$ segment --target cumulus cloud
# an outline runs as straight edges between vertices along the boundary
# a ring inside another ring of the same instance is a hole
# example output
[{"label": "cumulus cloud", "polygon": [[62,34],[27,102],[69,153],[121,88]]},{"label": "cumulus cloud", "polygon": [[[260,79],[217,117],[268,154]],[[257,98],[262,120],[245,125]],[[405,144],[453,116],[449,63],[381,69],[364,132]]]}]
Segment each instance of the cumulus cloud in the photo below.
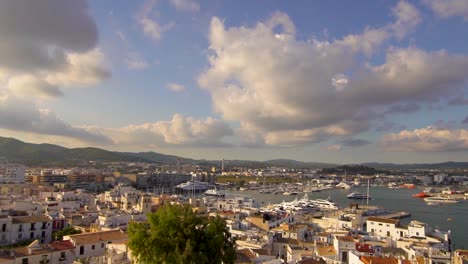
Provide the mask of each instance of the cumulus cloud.
[{"label": "cumulus cloud", "polygon": [[[391,48],[386,51],[386,59],[381,65],[374,65],[360,60],[362,54],[370,54],[390,37],[400,37],[410,31],[400,32],[399,26],[408,25],[414,28],[419,22],[419,14],[415,8],[402,1],[394,10],[396,22],[377,29],[365,29],[362,34],[351,35],[332,42],[316,40],[306,41],[296,38],[294,24],[286,14],[276,13],[270,18],[251,27],[242,26],[226,28],[222,20],[216,17],[211,20],[209,39],[210,43],[208,60],[210,67],[199,76],[198,84],[210,93],[215,111],[221,114],[224,119],[240,122],[242,131],[252,134],[246,137],[250,143],[261,142],[271,145],[298,145],[322,141],[332,137],[343,136],[339,133],[329,133],[329,127],[341,127],[344,121],[350,129],[343,129],[351,136],[366,130],[379,115],[371,114],[378,109],[409,111],[416,110],[413,106],[436,100],[459,93],[468,77],[468,57],[463,55],[454,55],[442,50],[428,52],[415,47],[403,48]],[[353,72],[348,75],[342,73]]]},{"label": "cumulus cloud", "polygon": [[423,2],[433,10],[435,14],[443,18],[454,16],[462,16],[468,22],[468,0],[424,0]]},{"label": "cumulus cloud", "polygon": [[173,28],[175,24],[171,22],[167,24],[161,24],[151,17],[151,14],[156,3],[157,2],[153,0],[151,1],[147,1],[143,7],[137,19],[139,23],[142,27],[143,33],[148,37],[155,41],[159,41],[162,37],[163,33]]},{"label": "cumulus cloud", "polygon": [[183,85],[175,83],[168,83],[167,86],[169,89],[175,92],[181,92],[185,90],[185,87]]},{"label": "cumulus cloud", "polygon": [[83,0],[71,1],[48,0],[36,1],[20,0],[0,3],[0,47],[0,76],[8,81],[7,88],[18,95],[24,95],[44,97],[57,97],[63,95],[62,86],[76,86],[93,85],[109,77],[111,73],[104,64],[104,55],[96,48],[98,37],[97,28],[93,18],[89,15],[87,2]]},{"label": "cumulus cloud", "polygon": [[2,94],[0,97],[0,128],[15,131],[27,132],[44,135],[50,135],[63,136],[77,139],[88,142],[100,144],[111,144],[112,140],[91,127],[80,127],[72,126],[56,116],[54,113],[49,110],[39,108],[32,102],[17,98],[10,95]]},{"label": "cumulus cloud", "polygon": [[457,129],[437,128],[428,126],[430,127],[411,130],[404,130],[397,133],[385,134],[379,142],[384,149],[391,151],[421,151],[425,152],[430,151],[464,151],[468,150],[468,130],[464,129]]},{"label": "cumulus cloud", "polygon": [[41,97],[50,98],[54,98],[63,96],[63,94],[59,88],[42,79],[36,76],[32,75],[24,74],[25,75],[20,75],[9,78],[7,85],[8,89],[18,96],[27,97],[35,94]]},{"label": "cumulus cloud", "polygon": [[409,3],[405,1],[401,1],[393,8],[392,12],[396,19],[395,23],[391,26],[397,38],[401,39],[402,38],[413,31],[416,27],[422,21],[420,13],[418,9]]},{"label": "cumulus cloud", "polygon": [[200,9],[200,5],[196,2],[192,0],[170,0],[171,5],[172,5],[179,11],[198,12]]},{"label": "cumulus cloud", "polygon": [[122,144],[158,144],[162,145],[183,146],[214,147],[226,146],[229,145],[222,140],[226,137],[233,135],[233,131],[228,124],[222,121],[209,117],[203,120],[190,117],[185,117],[179,114],[175,114],[171,120],[167,121],[160,121],[153,123],[148,123],[136,125],[132,125],[109,132],[114,134],[116,141]]}]

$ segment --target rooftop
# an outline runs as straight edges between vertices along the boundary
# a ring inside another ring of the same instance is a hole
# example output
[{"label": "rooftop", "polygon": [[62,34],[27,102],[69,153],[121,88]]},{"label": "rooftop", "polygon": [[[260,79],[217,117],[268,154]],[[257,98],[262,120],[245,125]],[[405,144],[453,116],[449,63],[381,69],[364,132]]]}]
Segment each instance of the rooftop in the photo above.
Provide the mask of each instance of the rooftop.
[{"label": "rooftop", "polygon": [[383,218],[375,217],[370,217],[366,220],[369,221],[371,221],[385,223],[392,224],[396,224],[400,221],[399,220]]},{"label": "rooftop", "polygon": [[70,240],[74,241],[77,245],[89,244],[93,244],[101,242],[116,241],[118,241],[123,240],[128,238],[127,234],[120,230],[112,230],[110,231],[105,231],[86,233],[71,235],[69,236]]}]

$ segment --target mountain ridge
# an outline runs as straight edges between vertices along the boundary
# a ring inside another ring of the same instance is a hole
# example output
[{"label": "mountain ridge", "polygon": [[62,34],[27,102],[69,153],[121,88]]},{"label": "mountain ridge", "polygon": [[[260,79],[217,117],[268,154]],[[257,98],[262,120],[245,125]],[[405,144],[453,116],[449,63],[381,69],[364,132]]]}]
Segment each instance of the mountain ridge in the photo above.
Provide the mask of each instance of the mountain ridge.
[{"label": "mountain ridge", "polygon": [[[170,163],[174,164],[178,162],[208,165],[220,165],[222,161],[218,160],[193,159],[181,157],[173,155],[168,155],[152,151],[148,152],[117,152],[93,147],[73,148],[67,148],[57,145],[46,143],[37,144],[24,142],[14,138],[0,137],[0,157],[4,157],[13,162],[23,163],[27,165],[34,165],[75,164],[85,164],[90,161],[115,162],[119,161],[157,163],[164,164]],[[344,164],[338,164],[319,162],[313,162],[299,161],[291,159],[273,159],[263,161],[241,160],[226,160],[225,166],[242,166],[256,168],[271,166],[297,168],[313,168],[336,167]],[[468,162],[459,162],[447,161],[449,162],[404,164],[369,162],[354,165],[360,165],[378,168],[397,169],[425,169],[446,168],[450,169],[459,168],[468,168]]]}]

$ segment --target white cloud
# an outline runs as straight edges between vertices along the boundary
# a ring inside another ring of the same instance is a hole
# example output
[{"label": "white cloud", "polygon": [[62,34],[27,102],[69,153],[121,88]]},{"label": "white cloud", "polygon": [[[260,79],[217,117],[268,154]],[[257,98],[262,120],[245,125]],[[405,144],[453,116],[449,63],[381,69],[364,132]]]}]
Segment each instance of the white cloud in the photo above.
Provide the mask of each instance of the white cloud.
[{"label": "white cloud", "polygon": [[175,114],[171,120],[167,121],[160,121],[153,123],[148,123],[136,125],[132,125],[122,128],[109,130],[109,133],[113,134],[116,141],[120,144],[148,144],[180,146],[217,147],[222,146],[227,146],[227,143],[223,142],[223,138],[233,135],[233,132],[229,125],[219,120],[209,117],[203,120],[190,117],[185,117],[179,114]]},{"label": "white cloud", "polygon": [[446,18],[454,16],[462,16],[468,22],[468,0],[422,0],[427,5],[439,16],[443,18]]},{"label": "white cloud", "polygon": [[[407,24],[413,28],[419,23],[418,12],[406,2],[401,2],[395,9],[397,22],[378,29],[365,29],[362,34],[346,36],[342,39],[331,42],[314,39],[308,43],[296,38],[294,25],[287,15],[279,13],[274,14],[271,18],[252,27],[245,26],[226,28],[223,22],[217,18],[212,19],[209,38],[210,44],[209,62],[211,67],[199,76],[199,85],[210,93],[215,111],[221,114],[224,119],[239,122],[249,144],[265,143],[271,145],[290,146],[322,141],[332,137],[343,136],[338,133],[328,133],[330,127],[342,127],[345,121],[349,137],[366,130],[378,115],[372,113],[379,109],[389,108],[399,103],[423,103],[456,94],[468,78],[468,56],[452,55],[444,51],[427,52],[414,47],[388,49],[385,62],[380,65],[372,65],[368,62],[361,63],[361,54],[372,54],[388,37],[398,37],[410,31],[400,32],[398,27]],[[353,72],[348,77],[342,74],[348,72]]]},{"label": "white cloud", "polygon": [[110,72],[104,64],[104,55],[96,48],[97,42],[97,28],[93,19],[89,14],[87,2],[83,0],[71,1],[59,1],[55,0],[33,1],[20,0],[7,3],[0,1],[0,58],[0,77],[7,82],[7,88],[19,96],[36,96],[44,98],[63,96],[62,86],[78,86],[93,85],[102,81],[110,76]]},{"label": "white cloud", "polygon": [[51,84],[70,87],[73,86],[88,86],[95,85],[110,77],[110,72],[105,65],[103,53],[98,49],[94,49],[84,53],[71,53],[67,54],[67,67],[60,71],[47,73],[46,80]]},{"label": "white cloud", "polygon": [[407,35],[407,34],[412,32],[416,27],[422,21],[420,13],[418,9],[409,3],[405,1],[401,1],[392,9],[393,14],[396,18],[396,22],[390,27],[394,30],[395,35],[400,39]]},{"label": "white cloud", "polygon": [[397,133],[386,134],[381,138],[380,145],[385,149],[391,151],[420,151],[424,152],[431,151],[468,151],[468,130],[464,129],[451,129],[443,128],[427,127],[413,130],[404,130]]},{"label": "white cloud", "polygon": [[196,1],[190,0],[170,0],[170,3],[179,11],[197,12],[200,11],[200,6]]},{"label": "white cloud", "polygon": [[162,25],[155,20],[156,19],[151,18],[151,14],[156,3],[156,1],[148,1],[146,2],[137,18],[138,22],[142,27],[143,33],[148,37],[155,41],[159,41],[162,37],[163,33],[173,28],[175,24],[172,22]]},{"label": "white cloud", "polygon": [[111,144],[112,140],[94,129],[89,127],[80,127],[72,126],[56,116],[54,113],[49,110],[38,108],[33,102],[11,96],[4,93],[0,97],[0,128],[12,131],[28,132],[43,135],[51,135],[68,137],[77,139],[81,141],[90,142],[100,144]]},{"label": "white cloud", "polygon": [[26,75],[19,75],[11,77],[8,81],[7,88],[17,96],[25,97],[29,97],[32,95],[37,95],[40,97],[50,98],[54,98],[63,96],[63,94],[59,88],[49,83],[41,78],[37,77],[33,75],[24,74]]},{"label": "white cloud", "polygon": [[181,92],[185,90],[185,87],[183,85],[175,83],[168,83],[167,86],[169,89],[175,92]]}]

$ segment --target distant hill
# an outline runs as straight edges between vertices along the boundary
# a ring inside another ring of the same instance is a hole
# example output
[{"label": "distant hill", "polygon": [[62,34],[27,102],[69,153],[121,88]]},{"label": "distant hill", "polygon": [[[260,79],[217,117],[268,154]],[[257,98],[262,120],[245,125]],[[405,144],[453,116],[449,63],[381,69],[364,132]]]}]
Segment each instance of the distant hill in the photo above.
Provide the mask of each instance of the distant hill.
[{"label": "distant hill", "polygon": [[[141,152],[137,153],[125,152],[115,152],[97,148],[90,147],[84,148],[67,148],[51,144],[38,144],[26,143],[13,138],[0,137],[0,157],[4,157],[13,162],[22,163],[28,165],[74,165],[81,164],[86,165],[89,161],[108,162],[116,162],[120,161],[133,162],[139,161],[144,162],[160,164],[175,164],[178,160],[182,163],[189,163],[207,166],[220,166],[221,160],[197,160],[153,152]],[[240,167],[261,168],[270,167],[307,168],[334,168],[339,166],[339,164],[335,164],[312,162],[305,162],[287,159],[276,159],[264,161],[234,160],[226,160],[225,166],[230,167]],[[439,168],[443,169],[468,168],[468,162],[443,162],[445,163],[425,164],[404,164],[382,163],[364,163],[359,165],[375,168],[384,169],[435,169]]]},{"label": "distant hill", "polygon": [[113,152],[97,148],[80,148],[70,149],[55,145],[49,144],[37,144],[27,143],[11,138],[0,137],[0,156],[7,158],[10,162],[17,162],[32,165],[47,164],[51,165],[55,164],[70,163],[77,164],[89,161],[146,161],[144,158],[131,156],[116,152]]},{"label": "distant hill", "polygon": [[392,169],[458,169],[456,168],[464,169],[462,168],[467,169],[468,167],[468,162],[454,162],[449,161],[449,162],[435,163],[431,163],[409,164],[405,164],[383,163],[362,163],[361,165],[377,168]]}]

